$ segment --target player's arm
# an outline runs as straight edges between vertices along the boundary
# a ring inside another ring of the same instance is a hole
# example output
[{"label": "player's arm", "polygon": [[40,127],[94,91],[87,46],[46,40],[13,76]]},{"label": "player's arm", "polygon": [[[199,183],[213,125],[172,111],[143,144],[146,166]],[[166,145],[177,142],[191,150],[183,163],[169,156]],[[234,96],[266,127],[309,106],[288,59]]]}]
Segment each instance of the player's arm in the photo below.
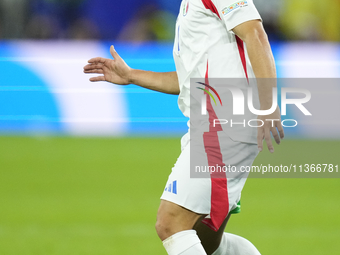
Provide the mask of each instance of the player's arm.
[{"label": "player's arm", "polygon": [[[260,105],[261,110],[267,110],[271,108],[272,104],[272,88],[276,86],[276,72],[275,63],[267,35],[260,20],[252,20],[243,23],[237,26],[232,31],[243,40],[247,47],[248,55],[252,65],[254,73],[257,79],[259,95]],[[269,150],[273,153],[274,149],[273,144],[272,146],[270,131],[278,145],[280,142],[280,138],[283,139],[284,135],[279,108],[277,108],[275,112],[266,116],[259,116],[258,118],[263,120],[265,124],[258,129],[258,138],[257,136],[259,150],[263,151],[263,139],[265,139]],[[275,119],[281,121],[275,121],[273,127],[271,121],[264,121],[267,119]],[[269,79],[260,79],[262,78],[271,78]]]},{"label": "player's arm", "polygon": [[90,81],[94,82],[101,81],[105,81],[121,85],[135,84],[142,87],[153,90],[169,94],[179,94],[180,90],[179,89],[178,77],[176,72],[156,72],[139,70],[130,68],[125,62],[118,54],[115,50],[111,45],[110,52],[113,58],[114,59],[108,59],[99,57],[90,59],[87,64],[84,68],[84,72],[90,74],[100,74],[100,76],[90,78]]}]

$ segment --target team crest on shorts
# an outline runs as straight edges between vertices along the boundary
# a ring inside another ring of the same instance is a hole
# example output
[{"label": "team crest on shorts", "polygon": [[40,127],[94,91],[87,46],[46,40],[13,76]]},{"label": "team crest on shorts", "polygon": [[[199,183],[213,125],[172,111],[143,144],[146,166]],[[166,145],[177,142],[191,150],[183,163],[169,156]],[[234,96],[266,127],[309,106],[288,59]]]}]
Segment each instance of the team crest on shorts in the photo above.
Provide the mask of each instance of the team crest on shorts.
[{"label": "team crest on shorts", "polygon": [[223,15],[226,15],[235,10],[240,8],[248,6],[248,2],[246,1],[240,1],[238,2],[237,2],[227,7],[222,10]]},{"label": "team crest on shorts", "polygon": [[187,0],[185,2],[184,0],[183,7],[183,16],[186,16],[188,12],[189,8],[189,1]]}]

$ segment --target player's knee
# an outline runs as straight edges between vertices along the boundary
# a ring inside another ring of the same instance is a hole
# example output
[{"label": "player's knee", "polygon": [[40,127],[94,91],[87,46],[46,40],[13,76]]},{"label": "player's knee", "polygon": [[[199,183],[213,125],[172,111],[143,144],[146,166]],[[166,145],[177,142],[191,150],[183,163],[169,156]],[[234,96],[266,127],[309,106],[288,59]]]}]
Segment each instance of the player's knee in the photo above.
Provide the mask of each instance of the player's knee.
[{"label": "player's knee", "polygon": [[171,236],[173,233],[174,232],[171,226],[172,226],[171,224],[165,215],[162,215],[158,214],[157,216],[157,220],[155,226],[156,231],[159,237],[162,241]]},{"label": "player's knee", "polygon": [[167,208],[167,210],[162,210],[165,208],[160,208],[160,209],[157,214],[157,218],[155,227],[157,233],[159,237],[162,241],[173,235],[178,232],[185,230],[191,229],[191,227],[186,225],[188,225],[188,223],[183,216],[179,211],[174,211]]},{"label": "player's knee", "polygon": [[161,240],[164,240],[169,237],[176,233],[186,230],[192,229],[194,225],[200,217],[203,217],[203,215],[199,215],[180,206],[170,202],[165,201],[161,201],[161,204],[158,211],[157,216],[156,229],[157,233]]},{"label": "player's knee", "polygon": [[156,231],[159,237],[162,241],[169,237],[177,232],[176,228],[177,226],[178,218],[180,217],[180,213],[176,210],[178,206],[174,204],[170,203],[166,201],[161,201],[161,204],[158,210],[157,215],[156,226],[155,224]]}]

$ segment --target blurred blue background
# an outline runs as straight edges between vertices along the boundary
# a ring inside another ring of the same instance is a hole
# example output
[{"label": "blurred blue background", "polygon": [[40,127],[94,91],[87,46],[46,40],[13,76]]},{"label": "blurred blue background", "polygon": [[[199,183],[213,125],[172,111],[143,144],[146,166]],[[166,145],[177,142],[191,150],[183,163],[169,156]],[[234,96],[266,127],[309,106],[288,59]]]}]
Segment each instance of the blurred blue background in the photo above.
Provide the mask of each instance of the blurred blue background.
[{"label": "blurred blue background", "polygon": [[[174,25],[181,1],[177,0],[168,1],[164,0],[127,0],[123,1],[101,0],[0,0],[0,39],[88,39],[145,41],[156,40],[172,40],[174,31]],[[277,40],[332,41],[337,43],[340,39],[340,1],[326,0],[321,3],[316,0],[301,0],[297,2],[293,0],[253,0],[263,18],[264,24],[271,41]]]},{"label": "blurred blue background", "polygon": [[[153,0],[149,1],[135,0],[118,1],[104,0],[30,0],[0,0],[0,132],[4,134],[51,134],[116,136],[137,135],[179,135],[185,133],[187,129],[186,120],[177,107],[177,97],[157,93],[133,86],[116,86],[104,83],[91,84],[88,80],[89,76],[83,74],[82,69],[88,59],[97,56],[110,58],[109,47],[113,43],[117,51],[132,68],[156,71],[175,71],[172,56],[172,40],[176,17],[180,1]],[[277,0],[270,1],[254,0],[264,20],[264,25],[269,36],[276,61],[278,78],[340,78],[340,47],[339,43],[340,19],[340,3],[327,1],[321,7],[318,1],[311,0],[298,2]],[[298,128],[288,129],[287,133],[292,137],[339,137],[340,123],[334,121],[323,125],[333,126],[326,132],[319,132],[324,127],[315,125],[311,129],[311,123],[321,122],[318,116],[313,116],[313,122],[302,120],[297,108],[292,107],[285,119],[294,118],[302,121]],[[330,97],[339,95],[339,87],[326,89],[330,96],[320,98],[319,93],[314,93],[309,107],[323,105],[322,100],[329,101]]]}]

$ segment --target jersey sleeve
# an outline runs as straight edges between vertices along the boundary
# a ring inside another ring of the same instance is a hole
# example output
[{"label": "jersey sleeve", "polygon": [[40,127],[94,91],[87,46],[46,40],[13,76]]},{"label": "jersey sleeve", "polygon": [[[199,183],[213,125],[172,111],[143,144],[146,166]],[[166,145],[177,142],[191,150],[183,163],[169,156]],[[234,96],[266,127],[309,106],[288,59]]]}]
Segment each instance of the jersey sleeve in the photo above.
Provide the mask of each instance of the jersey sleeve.
[{"label": "jersey sleeve", "polygon": [[260,15],[255,6],[252,0],[246,0],[242,1],[238,0],[211,0],[216,7],[220,17],[225,23],[228,31],[232,30],[234,28],[238,25],[251,20],[262,20]]}]

